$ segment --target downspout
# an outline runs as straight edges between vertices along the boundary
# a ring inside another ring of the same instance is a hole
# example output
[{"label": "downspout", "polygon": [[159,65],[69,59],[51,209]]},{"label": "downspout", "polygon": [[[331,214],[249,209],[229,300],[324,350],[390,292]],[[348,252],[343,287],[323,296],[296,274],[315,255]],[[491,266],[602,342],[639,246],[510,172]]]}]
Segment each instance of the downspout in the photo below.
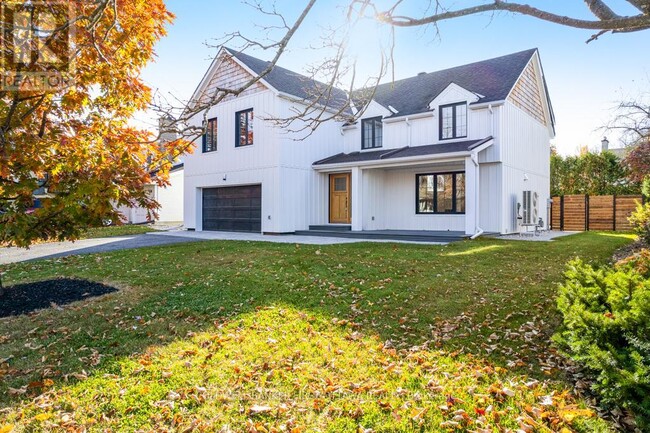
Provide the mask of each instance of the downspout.
[{"label": "downspout", "polygon": [[410,147],[411,147],[412,141],[412,133],[411,122],[409,118],[407,116],[405,120],[407,126],[408,132],[407,146]]},{"label": "downspout", "polygon": [[475,151],[473,151],[470,156],[471,161],[475,165],[476,169],[475,184],[475,207],[476,211],[475,216],[475,229],[476,231],[474,235],[469,238],[472,240],[479,238],[485,231],[479,226],[479,219],[480,211],[479,207],[480,203],[480,173],[479,168],[478,153]]},{"label": "downspout", "polygon": [[[485,231],[479,226],[480,206],[480,174],[478,158],[478,154],[474,150],[470,156],[472,161],[477,169],[477,173],[476,177],[475,186],[476,193],[475,195],[476,217],[476,231],[474,235],[469,238],[473,240],[476,239],[482,235]],[[494,115],[494,111],[491,102],[488,106],[491,118],[490,126],[491,130],[491,136],[494,137],[494,122],[495,120]]]}]

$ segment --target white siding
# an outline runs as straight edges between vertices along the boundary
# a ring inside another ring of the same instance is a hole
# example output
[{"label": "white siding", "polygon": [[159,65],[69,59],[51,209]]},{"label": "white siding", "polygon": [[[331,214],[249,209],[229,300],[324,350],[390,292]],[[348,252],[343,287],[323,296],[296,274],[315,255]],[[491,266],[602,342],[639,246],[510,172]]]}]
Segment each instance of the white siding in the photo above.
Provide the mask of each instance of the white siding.
[{"label": "white siding", "polygon": [[[280,213],[276,216],[281,219],[278,226],[280,232],[292,232],[296,230],[306,230],[311,225],[326,224],[328,212],[328,176],[317,173],[312,168],[313,163],[343,151],[343,139],[341,133],[342,122],[329,121],[320,125],[316,130],[311,131],[304,122],[296,120],[287,128],[278,132],[279,171],[280,169],[279,186]],[[295,115],[296,109],[301,110],[305,107],[292,101],[283,98],[278,100],[279,118],[287,118]]]},{"label": "white siding", "polygon": [[[396,170],[383,170],[383,183],[372,191],[369,198],[371,202],[366,205],[364,215],[364,228],[381,229],[426,230],[436,230],[465,231],[465,215],[416,215],[416,174],[449,171],[464,171],[464,162],[459,162],[458,164],[432,167],[426,167]],[[363,176],[373,179],[366,172]],[[372,222],[372,216],[376,218]]]},{"label": "white siding", "polygon": [[[184,218],[186,227],[201,230],[201,188],[262,184],[262,231],[284,233],[307,229],[309,225],[327,224],[329,216],[329,175],[312,170],[314,162],[342,152],[348,153],[361,151],[361,121],[345,128],[340,122],[328,121],[307,136],[307,130],[295,132],[303,127],[298,121],[284,129],[269,119],[294,116],[297,103],[258,86],[254,91],[225,101],[209,110],[207,118],[218,118],[218,151],[202,154],[200,139],[194,154],[186,156],[184,175]],[[500,106],[473,108],[468,106],[468,136],[455,141],[482,139],[493,135],[495,143],[480,154],[479,197],[479,226],[486,231],[511,232],[516,229],[515,210],[523,189],[538,191],[541,200],[540,215],[546,220],[545,202],[549,194],[549,178],[550,132],[545,126],[510,102]],[[416,215],[415,174],[465,169],[465,160],[454,164],[440,164],[427,167],[394,169],[368,169],[363,171],[363,194],[360,203],[362,218],[355,217],[356,226],[368,230],[389,229],[466,231],[465,215]],[[404,119],[385,119],[383,126],[383,149],[439,144],[439,105],[463,101],[474,102],[477,96],[455,85],[451,86],[432,102],[433,112]],[[235,113],[249,108],[255,109],[254,146],[235,148]],[[235,79],[240,80],[246,78],[241,70],[231,65],[213,80]],[[391,116],[392,112],[373,102],[363,117]],[[174,201],[171,191],[165,203]],[[194,120],[197,124],[203,117],[198,116]]]},{"label": "white siding", "polygon": [[183,221],[183,205],[184,183],[184,170],[180,169],[171,173],[169,179],[170,185],[164,188],[156,187],[156,199],[160,205],[158,213],[158,221],[163,222],[178,222]]},{"label": "white siding", "polygon": [[502,191],[502,175],[501,170],[503,166],[499,163],[492,163],[488,164],[480,164],[480,206],[478,226],[486,232],[501,232]]},{"label": "white siding", "polygon": [[539,195],[540,201],[539,214],[547,224],[547,206],[546,201],[550,196],[550,135],[547,127],[510,102],[506,102],[502,109],[502,150],[503,166],[502,170],[503,198],[501,232],[506,233],[517,231],[516,218],[516,203],[521,202],[523,190],[529,190],[536,191]]},{"label": "white siding", "polygon": [[[265,91],[224,102],[211,108],[208,113],[208,118],[218,118],[218,135],[217,152],[202,153],[201,140],[197,140],[194,153],[185,157],[184,219],[186,227],[201,230],[201,188],[258,184],[262,184],[262,230],[266,232],[276,232],[280,230],[279,224],[280,218],[275,216],[279,207],[279,166],[280,154],[278,148],[278,130],[268,118],[273,117],[273,113],[277,113],[277,97],[270,91]],[[254,145],[235,148],[236,112],[250,108],[254,109]],[[197,116],[193,122],[201,123],[201,117]]]}]

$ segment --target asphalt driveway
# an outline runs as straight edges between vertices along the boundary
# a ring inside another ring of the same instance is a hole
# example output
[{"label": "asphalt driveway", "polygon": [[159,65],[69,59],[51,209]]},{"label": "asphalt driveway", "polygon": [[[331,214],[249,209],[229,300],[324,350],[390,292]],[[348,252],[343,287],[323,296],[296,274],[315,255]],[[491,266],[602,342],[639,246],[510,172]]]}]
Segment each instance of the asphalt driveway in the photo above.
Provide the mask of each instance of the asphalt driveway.
[{"label": "asphalt driveway", "polygon": [[73,255],[97,253],[162,245],[167,245],[188,242],[194,242],[200,240],[194,238],[170,235],[166,236],[154,236],[146,234],[140,235],[78,240],[74,242],[59,242],[39,244],[33,246],[28,249],[18,248],[0,248],[0,264],[5,264],[22,262],[31,260],[56,258]]}]

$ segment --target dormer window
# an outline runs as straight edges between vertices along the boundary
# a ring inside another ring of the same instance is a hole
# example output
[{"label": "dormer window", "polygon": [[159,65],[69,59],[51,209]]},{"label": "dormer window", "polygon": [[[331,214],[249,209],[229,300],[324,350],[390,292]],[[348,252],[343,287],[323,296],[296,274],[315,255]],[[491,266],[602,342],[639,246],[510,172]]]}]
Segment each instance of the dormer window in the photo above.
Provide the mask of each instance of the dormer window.
[{"label": "dormer window", "polygon": [[361,137],[362,145],[362,149],[382,148],[382,138],[383,134],[382,129],[382,117],[374,117],[376,118],[362,119],[361,124],[362,128],[362,139]]},{"label": "dormer window", "polygon": [[467,104],[464,102],[440,106],[439,110],[440,126],[440,140],[443,140],[467,137]]}]

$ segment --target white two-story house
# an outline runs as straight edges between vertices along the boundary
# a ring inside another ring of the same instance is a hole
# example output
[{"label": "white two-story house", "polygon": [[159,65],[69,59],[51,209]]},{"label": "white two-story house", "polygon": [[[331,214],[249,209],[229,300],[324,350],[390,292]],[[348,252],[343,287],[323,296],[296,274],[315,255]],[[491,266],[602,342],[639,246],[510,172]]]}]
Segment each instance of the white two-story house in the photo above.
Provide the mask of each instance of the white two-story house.
[{"label": "white two-story house", "polygon": [[[207,133],[185,160],[184,226],[197,230],[247,231],[280,234],[307,230],[311,227],[348,227],[353,231],[405,230],[414,231],[445,231],[473,235],[484,232],[509,233],[518,230],[518,208],[524,190],[538,193],[538,214],[545,220],[550,193],[549,170],[550,142],[554,135],[554,119],[538,51],[534,49],[432,73],[426,73],[380,86],[359,120],[353,123],[326,121],[303,141],[301,133],[292,133],[272,120],[291,117],[304,106],[316,82],[279,66],[238,97],[230,96],[208,110]],[[194,98],[207,97],[222,88],[234,88],[265,70],[269,63],[223,47],[197,89]]]}]

